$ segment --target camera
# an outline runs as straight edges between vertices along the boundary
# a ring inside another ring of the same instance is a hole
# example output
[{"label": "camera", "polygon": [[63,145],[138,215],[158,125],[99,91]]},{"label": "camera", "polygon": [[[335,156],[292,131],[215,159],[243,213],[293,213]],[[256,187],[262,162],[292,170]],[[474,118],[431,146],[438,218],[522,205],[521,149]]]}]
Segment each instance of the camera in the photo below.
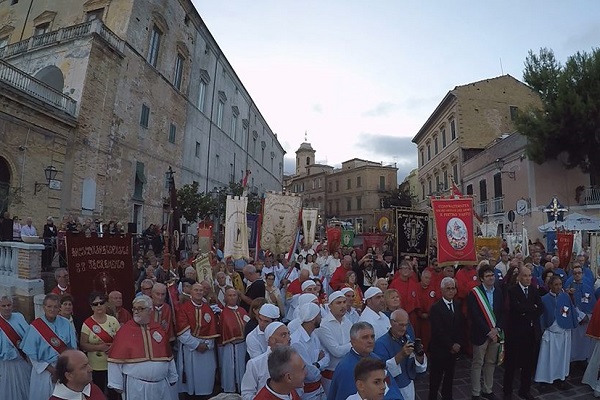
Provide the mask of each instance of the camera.
[{"label": "camera", "polygon": [[425,354],[424,348],[422,342],[423,341],[419,338],[416,338],[414,341],[414,351],[417,356],[421,356]]}]

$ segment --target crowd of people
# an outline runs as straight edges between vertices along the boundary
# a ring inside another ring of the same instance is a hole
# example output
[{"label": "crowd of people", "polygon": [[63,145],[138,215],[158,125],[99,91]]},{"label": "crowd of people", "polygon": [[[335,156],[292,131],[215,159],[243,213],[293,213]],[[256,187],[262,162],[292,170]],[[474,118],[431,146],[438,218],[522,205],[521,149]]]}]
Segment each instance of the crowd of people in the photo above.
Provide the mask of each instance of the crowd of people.
[{"label": "crowd of people", "polygon": [[214,247],[215,259],[208,274],[182,260],[176,272],[164,265],[154,249],[138,259],[134,271],[137,278],[131,312],[123,304],[121,292],[89,293],[89,315],[74,315],[67,269],[55,270],[56,286],[44,297],[42,316],[28,324],[21,314],[12,311],[12,298],[0,297],[0,393],[9,393],[9,398],[38,400],[83,398],[132,399],[207,399],[218,391],[240,394],[243,400],[273,398],[346,400],[351,399],[415,399],[415,377],[429,371],[429,400],[453,399],[454,370],[458,357],[471,358],[471,398],[493,399],[492,384],[497,365],[504,364],[504,399],[512,399],[514,374],[520,374],[517,396],[532,400],[531,386],[534,381],[547,390],[562,390],[573,362],[587,369],[583,380],[600,398],[600,308],[598,283],[585,254],[562,266],[559,258],[536,250],[531,257],[502,251],[496,261],[484,247],[476,265],[439,265],[434,258],[423,270],[414,257],[396,260],[388,247],[366,249],[365,253],[333,251],[330,255],[326,241],[319,241],[290,255],[262,253],[254,260],[222,259]]}]

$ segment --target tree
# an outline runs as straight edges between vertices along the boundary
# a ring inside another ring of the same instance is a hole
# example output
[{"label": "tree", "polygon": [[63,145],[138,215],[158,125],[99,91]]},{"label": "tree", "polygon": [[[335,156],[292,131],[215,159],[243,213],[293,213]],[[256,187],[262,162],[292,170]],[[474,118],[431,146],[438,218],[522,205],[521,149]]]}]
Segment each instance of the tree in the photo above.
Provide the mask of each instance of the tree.
[{"label": "tree", "polygon": [[383,198],[383,208],[398,207],[405,207],[409,208],[413,206],[412,205],[413,197],[410,192],[410,188],[407,181],[397,188],[390,191],[388,196]]},{"label": "tree", "polygon": [[191,184],[186,184],[177,190],[177,200],[181,215],[185,218],[188,223],[193,223],[198,221],[198,219],[204,219],[215,212],[215,203],[210,194],[202,193],[198,193],[199,183],[195,182]]},{"label": "tree", "polygon": [[600,177],[600,158],[596,155],[600,145],[600,49],[594,49],[591,53],[579,52],[569,57],[564,66],[557,62],[552,50],[543,47],[537,55],[530,51],[525,61],[524,80],[535,91],[539,94],[542,102],[542,108],[531,108],[517,117],[516,123],[517,129],[529,139],[526,151],[529,158],[540,164],[549,159],[560,159],[568,169],[579,167],[584,173],[590,173],[593,182]]}]

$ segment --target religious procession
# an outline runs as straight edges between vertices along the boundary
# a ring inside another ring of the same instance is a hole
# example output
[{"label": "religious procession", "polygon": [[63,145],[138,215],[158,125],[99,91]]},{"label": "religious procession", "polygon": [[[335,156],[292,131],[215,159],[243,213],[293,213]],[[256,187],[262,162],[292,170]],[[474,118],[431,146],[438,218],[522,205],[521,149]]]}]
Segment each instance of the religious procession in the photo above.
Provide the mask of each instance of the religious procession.
[{"label": "religious procession", "polygon": [[[573,246],[578,232],[557,231],[556,249],[548,252],[541,242],[530,243],[525,236],[487,237],[477,235],[472,198],[454,191],[453,196],[432,199],[433,225],[427,212],[395,208],[386,222],[391,233],[364,235],[361,246],[353,247],[355,233],[335,223],[317,235],[317,210],[303,207],[299,196],[267,192],[259,216],[247,214],[247,196],[227,197],[223,249],[212,238],[210,229],[198,228],[198,248],[189,255],[180,249],[177,199],[173,196],[161,254],[148,265],[142,256],[134,267],[131,235],[72,232],[66,235],[67,263],[55,271],[56,286],[44,296],[42,313],[30,323],[14,310],[11,296],[0,297],[0,391],[2,398],[19,400],[76,399],[207,399],[211,398],[339,400],[354,399],[495,399],[530,398],[572,389],[566,380],[574,368],[584,371],[580,385],[590,386],[589,398],[600,397],[600,278],[590,262],[590,249],[598,247],[598,236],[590,235],[590,248]],[[455,378],[458,363],[467,361],[470,379],[468,392],[457,392]],[[417,382],[427,381],[427,390],[417,391]]]}]

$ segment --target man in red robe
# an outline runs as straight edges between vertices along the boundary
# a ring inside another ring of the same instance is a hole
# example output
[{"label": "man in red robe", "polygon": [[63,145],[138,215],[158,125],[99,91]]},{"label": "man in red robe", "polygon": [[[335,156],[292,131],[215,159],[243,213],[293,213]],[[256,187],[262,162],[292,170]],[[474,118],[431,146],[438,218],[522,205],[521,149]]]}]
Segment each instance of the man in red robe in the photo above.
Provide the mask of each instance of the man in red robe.
[{"label": "man in red robe", "polygon": [[[444,275],[442,267],[438,264],[437,259],[433,258],[430,266],[426,267],[424,271],[430,271],[431,275],[431,280],[430,284],[439,294],[440,292],[440,288],[441,280],[443,279]],[[438,299],[442,297],[440,293],[437,298]]]},{"label": "man in red robe", "polygon": [[153,320],[159,324],[167,333],[169,342],[174,342],[176,338],[174,330],[174,321],[172,312],[170,306],[165,303],[167,289],[166,285],[156,282],[152,288],[151,295],[154,310],[153,315]]},{"label": "man in red robe", "polygon": [[331,278],[330,285],[333,291],[337,291],[341,289],[345,286],[346,274],[350,271],[352,271],[352,257],[349,255],[345,255],[342,260],[340,265],[335,271]]},{"label": "man in red robe", "polygon": [[422,339],[424,349],[428,349],[431,336],[431,328],[429,316],[431,306],[441,297],[440,286],[435,287],[432,282],[431,272],[427,269],[422,272],[421,279],[417,293],[417,296],[420,307],[417,313],[418,317],[418,321],[415,327],[417,337]]},{"label": "man in red robe", "polygon": [[299,272],[298,279],[293,280],[289,285],[287,288],[287,292],[286,297],[290,298],[295,295],[302,293],[302,289],[301,288],[302,284],[310,278],[310,271],[306,270],[303,270]]},{"label": "man in red robe", "polygon": [[[470,356],[472,355],[471,331],[471,319],[467,317],[467,303],[466,298],[473,288],[479,286],[480,282],[477,273],[478,268],[474,265],[465,265],[456,272],[455,282],[456,280],[457,292],[456,299],[460,301],[464,324],[463,328],[464,330],[463,334],[466,340],[466,344],[463,348],[466,354]],[[481,262],[489,265],[487,260]]]},{"label": "man in red robe", "polygon": [[399,266],[399,272],[392,281],[389,286],[390,289],[396,289],[400,296],[401,302],[401,306],[409,315],[410,322],[413,327],[416,327],[418,323],[417,311],[420,307],[417,292],[419,289],[419,284],[409,278],[413,272],[412,271],[412,266],[408,260],[403,260]]},{"label": "man in red robe", "polygon": [[303,387],[306,374],[303,361],[297,351],[287,346],[275,347],[268,357],[268,368],[270,377],[267,381],[267,384],[255,395],[254,400],[279,400],[283,398],[291,398],[291,400],[300,400],[295,388]]},{"label": "man in red robe", "polygon": [[246,344],[244,338],[244,329],[246,324],[250,319],[246,311],[242,308],[238,306],[238,293],[234,288],[230,287],[225,290],[225,305],[222,310],[220,317],[220,338],[218,347],[220,368],[221,372],[221,385],[225,393],[233,393],[241,391],[241,383],[245,370]]},{"label": "man in red robe", "polygon": [[120,324],[121,326],[127,322],[132,319],[132,317],[128,310],[122,307],[122,296],[121,292],[117,291],[113,291],[109,293],[108,300],[109,303],[115,312],[115,316]]},{"label": "man in red robe", "polygon": [[92,382],[92,369],[88,361],[86,354],[78,350],[67,350],[59,356],[56,364],[55,377],[57,383],[49,400],[68,400],[76,398],[84,398],[90,400],[107,400],[99,387]]}]

